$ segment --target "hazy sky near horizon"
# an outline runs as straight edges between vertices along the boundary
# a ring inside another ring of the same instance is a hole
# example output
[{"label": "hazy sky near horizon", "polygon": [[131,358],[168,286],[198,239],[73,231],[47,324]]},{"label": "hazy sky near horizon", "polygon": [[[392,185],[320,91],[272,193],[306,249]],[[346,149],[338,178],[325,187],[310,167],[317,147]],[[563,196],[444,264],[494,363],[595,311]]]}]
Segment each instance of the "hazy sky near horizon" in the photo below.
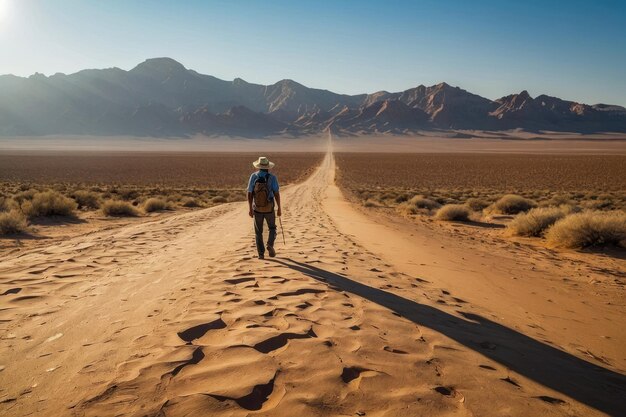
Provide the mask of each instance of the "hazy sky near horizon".
[{"label": "hazy sky near horizon", "polygon": [[269,84],[284,78],[293,79],[308,86],[350,94],[382,90],[399,91],[421,84],[430,85],[443,81],[492,99],[527,89],[532,96],[547,94],[591,104],[600,102],[626,105],[626,0],[567,1],[459,0],[370,1],[334,0],[301,1],[277,0],[202,1],[130,0],[0,0],[0,74],[30,75],[39,72],[49,75],[59,72],[72,73],[87,68],[119,67],[128,70],[147,58],[168,56],[199,72],[230,80],[239,77],[251,82]]}]

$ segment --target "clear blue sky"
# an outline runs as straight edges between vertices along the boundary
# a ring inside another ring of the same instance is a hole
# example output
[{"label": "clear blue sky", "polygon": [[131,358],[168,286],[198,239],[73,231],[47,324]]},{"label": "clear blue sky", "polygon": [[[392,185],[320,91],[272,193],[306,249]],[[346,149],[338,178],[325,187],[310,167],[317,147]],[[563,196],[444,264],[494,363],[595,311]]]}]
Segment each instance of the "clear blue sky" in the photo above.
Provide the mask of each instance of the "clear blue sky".
[{"label": "clear blue sky", "polygon": [[603,102],[626,105],[626,0],[572,0],[422,1],[260,0],[256,1],[62,0],[0,0],[0,74],[12,73],[23,77],[38,71],[48,75],[57,72],[71,73],[85,68],[117,67],[130,69],[146,58],[168,56],[197,71],[229,80],[239,77],[251,82],[269,84],[288,77],[311,87],[324,88],[343,93],[373,92],[378,90],[399,91],[421,84],[430,85],[444,81],[492,99],[526,89],[534,96],[544,93],[589,103]]}]

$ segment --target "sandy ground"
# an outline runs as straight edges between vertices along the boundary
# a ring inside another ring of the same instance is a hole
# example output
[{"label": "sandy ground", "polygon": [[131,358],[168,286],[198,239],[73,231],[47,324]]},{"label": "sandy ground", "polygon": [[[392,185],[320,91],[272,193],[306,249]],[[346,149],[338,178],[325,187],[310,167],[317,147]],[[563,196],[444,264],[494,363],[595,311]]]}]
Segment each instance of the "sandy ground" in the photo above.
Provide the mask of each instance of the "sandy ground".
[{"label": "sandy ground", "polygon": [[[371,152],[444,153],[448,152],[491,153],[529,153],[556,154],[560,153],[626,154],[626,133],[607,133],[585,134],[560,132],[492,131],[461,130],[457,131],[425,131],[410,135],[372,134],[349,134],[335,135],[335,152]],[[59,135],[28,137],[0,137],[0,152],[7,154],[20,153],[24,151],[68,151],[163,152],[323,152],[326,148],[326,135],[315,134],[295,136],[285,134],[259,138],[216,136],[203,136],[159,138],[152,137],[120,136],[111,137],[101,136]]]},{"label": "sandy ground", "polygon": [[[503,153],[544,154],[573,154],[626,155],[626,134],[608,133],[593,134],[549,133],[538,134],[520,131],[484,132],[480,131],[438,132],[428,131],[418,135],[405,136],[401,135],[382,135],[344,136],[336,137],[334,147],[336,152],[380,152],[403,153],[490,153],[494,154]],[[459,135],[464,137],[453,137]]]},{"label": "sandy ground", "polygon": [[[253,231],[245,203],[233,203],[70,238],[60,243],[0,256],[0,415],[141,416],[356,416],[523,416],[534,415],[567,416],[623,415],[626,384],[623,281],[604,279],[590,287],[577,255],[525,250],[514,245],[493,245],[471,240],[471,231],[454,240],[431,229],[354,209],[334,184],[334,162],[330,151],[319,169],[305,182],[283,189],[286,246],[277,243],[278,258],[261,261],[254,258]],[[623,274],[624,260],[609,259],[600,275]]]},{"label": "sandy ground", "polygon": [[7,154],[26,151],[73,151],[100,152],[104,151],[125,152],[255,152],[321,152],[325,150],[326,142],[323,136],[317,135],[301,135],[296,137],[287,135],[259,138],[217,136],[167,137],[163,138],[153,137],[121,136],[109,137],[105,136],[51,135],[49,136],[21,137],[0,137],[0,151]]}]

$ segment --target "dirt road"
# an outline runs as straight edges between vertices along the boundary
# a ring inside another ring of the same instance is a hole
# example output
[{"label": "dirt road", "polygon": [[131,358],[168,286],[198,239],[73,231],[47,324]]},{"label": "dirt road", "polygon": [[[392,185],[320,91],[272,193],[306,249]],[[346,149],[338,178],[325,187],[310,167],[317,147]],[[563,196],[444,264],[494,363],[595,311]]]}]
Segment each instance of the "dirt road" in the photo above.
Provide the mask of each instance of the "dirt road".
[{"label": "dirt road", "polygon": [[[0,257],[0,415],[141,416],[243,416],[255,414],[273,416],[355,416],[617,415],[625,413],[623,398],[626,393],[623,322],[624,305],[607,306],[602,294],[593,295],[553,277],[555,272],[547,266],[539,275],[525,272],[532,259],[483,248],[432,248],[408,226],[400,229],[387,221],[366,216],[348,204],[333,183],[334,161],[330,149],[321,166],[307,181],[283,189],[286,246],[277,243],[278,258],[261,261],[255,258],[252,224],[245,203],[233,203],[70,239],[58,245]],[[594,326],[602,328],[604,339],[596,340]],[[476,260],[491,253],[496,258],[484,263]],[[527,284],[510,276],[529,276]]]}]

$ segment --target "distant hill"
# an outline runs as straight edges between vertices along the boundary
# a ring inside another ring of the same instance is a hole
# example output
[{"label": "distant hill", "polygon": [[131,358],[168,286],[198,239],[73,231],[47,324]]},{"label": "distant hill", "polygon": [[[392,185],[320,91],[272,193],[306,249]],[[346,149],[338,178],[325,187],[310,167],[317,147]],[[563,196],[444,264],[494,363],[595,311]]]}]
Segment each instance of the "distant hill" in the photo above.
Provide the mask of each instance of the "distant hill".
[{"label": "distant hill", "polygon": [[490,130],[515,129],[584,132],[626,132],[626,108],[605,104],[587,105],[544,95],[533,98],[525,91],[492,101],[445,83],[428,87],[423,85],[401,92],[392,93],[384,91],[371,94],[344,95],[325,90],[309,88],[292,80],[283,80],[268,86],[250,83],[238,78],[230,82],[198,73],[169,58],[154,58],[145,61],[129,71],[114,68],[82,71],[68,75],[58,73],[49,77],[39,74],[24,78],[11,75],[0,76],[0,135],[8,136],[64,134],[169,136],[195,134],[238,134],[267,135],[280,132],[307,133],[327,130],[370,133],[382,132],[407,133],[418,130],[437,129],[479,129]]}]

